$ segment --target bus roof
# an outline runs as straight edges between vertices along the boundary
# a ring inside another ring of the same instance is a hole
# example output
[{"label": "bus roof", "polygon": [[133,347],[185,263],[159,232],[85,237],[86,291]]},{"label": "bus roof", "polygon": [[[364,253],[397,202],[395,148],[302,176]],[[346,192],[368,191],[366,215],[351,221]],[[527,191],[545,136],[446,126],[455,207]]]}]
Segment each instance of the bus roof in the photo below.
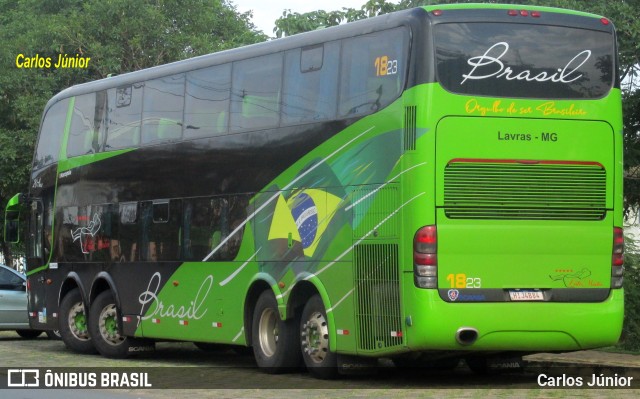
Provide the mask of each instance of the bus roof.
[{"label": "bus roof", "polygon": [[76,85],[63,90],[50,99],[45,109],[49,108],[55,103],[66,98],[83,94],[127,85],[174,74],[186,72],[238,60],[251,58],[263,55],[295,48],[304,47],[352,36],[356,36],[403,25],[411,24],[411,22],[427,16],[426,10],[418,7],[337,26],[294,35],[287,37],[199,56],[102,79]]},{"label": "bus roof", "polygon": [[[294,35],[287,37],[195,57],[170,63],[76,85],[63,90],[50,99],[45,107],[45,111],[58,101],[74,96],[128,85],[173,74],[182,73],[207,67],[300,47],[304,47],[339,39],[360,35],[404,25],[411,25],[416,29],[420,21],[429,18],[432,23],[462,21],[483,21],[508,22],[507,18],[514,18],[513,23],[544,23],[537,18],[528,18],[508,17],[506,13],[496,13],[495,10],[523,10],[547,12],[545,23],[560,23],[567,26],[584,27],[587,22],[589,28],[613,32],[613,23],[604,26],[600,21],[602,17],[592,14],[560,8],[498,4],[469,3],[421,7],[400,11],[332,27]],[[436,10],[455,11],[434,17],[431,13]]]},{"label": "bus roof", "polygon": [[430,12],[437,10],[463,10],[478,9],[497,10],[516,10],[518,11],[523,10],[530,11],[551,12],[561,14],[575,15],[585,17],[595,18],[599,19],[604,17],[599,15],[580,11],[555,7],[538,6],[517,4],[469,3],[464,3],[460,4],[431,5],[422,7],[427,11]]}]

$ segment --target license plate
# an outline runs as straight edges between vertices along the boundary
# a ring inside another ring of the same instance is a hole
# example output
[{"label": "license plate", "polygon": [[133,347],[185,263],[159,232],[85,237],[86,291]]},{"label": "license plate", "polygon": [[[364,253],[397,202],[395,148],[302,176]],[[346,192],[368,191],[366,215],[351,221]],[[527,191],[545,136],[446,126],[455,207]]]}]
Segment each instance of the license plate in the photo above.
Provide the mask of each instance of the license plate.
[{"label": "license plate", "polygon": [[511,301],[543,301],[544,299],[543,292],[539,291],[531,290],[510,290],[509,293]]}]

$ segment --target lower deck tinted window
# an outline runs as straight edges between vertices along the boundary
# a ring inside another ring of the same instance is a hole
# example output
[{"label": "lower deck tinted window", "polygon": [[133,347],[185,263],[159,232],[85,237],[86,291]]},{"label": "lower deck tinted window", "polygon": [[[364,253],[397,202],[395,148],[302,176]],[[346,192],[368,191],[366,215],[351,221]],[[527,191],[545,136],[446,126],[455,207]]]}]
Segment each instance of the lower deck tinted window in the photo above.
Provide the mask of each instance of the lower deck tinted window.
[{"label": "lower deck tinted window", "polygon": [[184,199],[182,234],[182,259],[200,261],[208,257],[209,261],[233,260],[238,254],[243,235],[243,228],[232,234],[246,219],[249,196],[245,195],[232,195],[203,198]]}]

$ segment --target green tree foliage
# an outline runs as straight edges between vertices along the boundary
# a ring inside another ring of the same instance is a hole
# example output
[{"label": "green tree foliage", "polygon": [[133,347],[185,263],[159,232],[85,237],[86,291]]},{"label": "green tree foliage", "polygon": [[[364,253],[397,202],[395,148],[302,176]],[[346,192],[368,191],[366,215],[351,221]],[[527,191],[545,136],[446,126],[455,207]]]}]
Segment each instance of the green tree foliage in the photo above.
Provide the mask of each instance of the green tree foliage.
[{"label": "green tree foliage", "polygon": [[625,315],[622,335],[618,347],[629,351],[640,352],[640,253],[627,251],[625,255],[625,274],[624,278],[625,300]]},{"label": "green tree foliage", "polygon": [[[111,74],[119,74],[208,53],[266,40],[266,36],[258,32],[251,22],[251,13],[241,13],[227,0],[17,0],[0,0],[0,127],[0,223],[3,223],[4,209],[8,199],[18,192],[26,192],[35,140],[44,106],[51,96],[69,86],[105,77]],[[29,57],[51,57],[54,63],[59,54],[78,55],[91,58],[87,69],[17,68],[16,57],[20,54]],[[8,246],[4,244],[0,232],[0,248],[7,258],[11,258]]]}]

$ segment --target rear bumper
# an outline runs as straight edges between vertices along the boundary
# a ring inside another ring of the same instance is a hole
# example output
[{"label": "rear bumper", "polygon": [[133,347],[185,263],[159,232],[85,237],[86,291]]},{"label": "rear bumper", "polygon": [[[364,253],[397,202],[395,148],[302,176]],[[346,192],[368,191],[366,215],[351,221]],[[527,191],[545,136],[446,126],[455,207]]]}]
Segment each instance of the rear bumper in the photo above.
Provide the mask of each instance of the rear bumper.
[{"label": "rear bumper", "polygon": [[[414,297],[406,303],[414,303],[414,308],[406,308],[408,324],[405,328],[406,343],[411,350],[467,350],[490,351],[498,350],[519,351],[563,351],[578,350],[609,346],[617,343],[621,333],[624,313],[624,290],[612,290],[608,300],[596,303],[553,303],[547,302],[501,303],[449,303],[442,300],[436,290],[424,290],[415,288],[408,294]],[[461,328],[471,328],[478,331],[478,339],[472,345],[462,345],[455,340],[456,332]]]}]

